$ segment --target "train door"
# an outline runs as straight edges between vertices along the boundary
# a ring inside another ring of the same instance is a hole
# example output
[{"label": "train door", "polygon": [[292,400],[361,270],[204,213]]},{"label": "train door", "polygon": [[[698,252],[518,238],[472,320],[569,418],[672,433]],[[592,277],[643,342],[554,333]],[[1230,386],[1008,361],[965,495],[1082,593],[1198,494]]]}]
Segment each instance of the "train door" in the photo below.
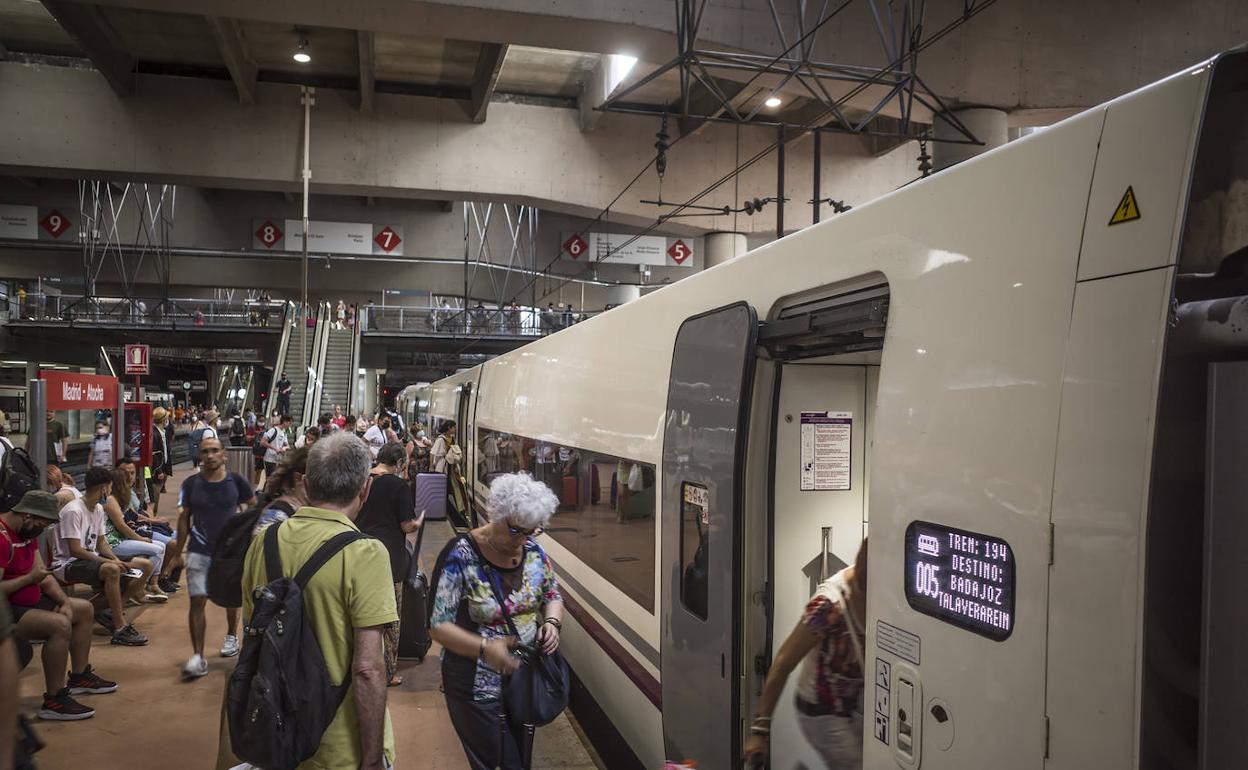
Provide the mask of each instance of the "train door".
[{"label": "train door", "polygon": [[664,748],[668,758],[694,760],[703,768],[731,768],[740,754],[740,658],[742,486],[746,431],[755,365],[757,318],[752,307],[739,303],[690,318],[682,324],[675,340],[666,410],[662,478],[662,642],[661,657]]},{"label": "train door", "polygon": [[[820,583],[853,561],[867,528],[866,490],[869,425],[868,406],[874,403],[875,366],[840,363],[802,363],[782,365],[774,415],[775,427],[771,554],[772,636],[776,650],[800,619],[807,603]],[[795,673],[790,678],[772,719],[771,768],[778,770],[821,767],[821,761],[801,733],[795,698],[799,676]]]},{"label": "train door", "polygon": [[[760,342],[777,371],[770,411],[768,518],[766,597],[768,608],[765,650],[750,649],[761,656],[760,675],[769,668],[773,656],[802,618],[805,607],[822,582],[852,562],[867,532],[870,447],[880,360],[890,296],[882,275],[873,275],[857,281],[784,299],[760,331]],[[769,767],[775,770],[806,770],[825,766],[802,732],[796,701],[801,670],[792,672],[772,717]]]}]

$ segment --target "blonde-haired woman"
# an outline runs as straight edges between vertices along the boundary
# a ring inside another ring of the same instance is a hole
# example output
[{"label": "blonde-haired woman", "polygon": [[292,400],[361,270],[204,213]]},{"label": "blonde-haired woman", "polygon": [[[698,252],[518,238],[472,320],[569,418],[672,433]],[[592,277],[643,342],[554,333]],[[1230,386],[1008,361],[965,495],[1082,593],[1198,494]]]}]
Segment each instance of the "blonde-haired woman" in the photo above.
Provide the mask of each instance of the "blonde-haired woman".
[{"label": "blonde-haired woman", "polygon": [[150,467],[145,471],[151,505],[152,515],[158,514],[159,510],[160,495],[165,491],[166,482],[173,471],[173,465],[171,453],[171,428],[168,409],[157,407],[152,412],[152,459]]},{"label": "blonde-haired woman", "polygon": [[[431,637],[443,646],[442,669],[443,684],[449,715],[473,770],[516,770],[521,767],[520,737],[508,730],[505,740],[500,734],[502,676],[514,672],[519,664],[511,651],[516,642],[539,647],[549,656],[559,647],[563,602],[550,561],[533,537],[546,526],[559,503],[551,489],[524,473],[499,475],[490,484],[489,523],[449,542],[439,558],[432,585]],[[511,637],[509,628],[513,623],[520,639]],[[496,596],[504,596],[501,608]]]}]

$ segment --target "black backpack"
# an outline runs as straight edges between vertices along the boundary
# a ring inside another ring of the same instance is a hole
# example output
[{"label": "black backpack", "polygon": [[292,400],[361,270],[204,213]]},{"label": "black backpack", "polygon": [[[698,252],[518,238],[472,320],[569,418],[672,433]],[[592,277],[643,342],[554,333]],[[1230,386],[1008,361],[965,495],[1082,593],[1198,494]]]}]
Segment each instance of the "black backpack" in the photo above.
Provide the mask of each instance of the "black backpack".
[{"label": "black backpack", "polygon": [[[253,540],[253,532],[260,517],[265,510],[276,506],[263,499],[257,505],[245,511],[232,515],[221,528],[214,546],[207,577],[207,588],[209,600],[222,607],[231,608],[242,608],[242,579],[246,554]],[[294,513],[284,503],[279,505],[288,515]]]},{"label": "black backpack", "polygon": [[276,437],[276,432],[280,429],[275,427],[268,429],[262,433],[258,434],[253,437],[253,456],[257,459],[263,459],[268,449],[262,445],[262,440],[266,440],[271,443]]},{"label": "black backpack", "polygon": [[15,447],[6,439],[0,439],[4,441],[6,450],[0,461],[0,511],[8,511],[19,502],[26,492],[35,489],[41,489],[38,467],[24,447]]},{"label": "black backpack", "polygon": [[331,723],[352,682],[349,668],[342,683],[332,684],[311,622],[306,618],[301,596],[310,578],[347,544],[368,537],[355,530],[340,533],[321,546],[291,579],[283,575],[277,539],[281,523],[269,526],[263,534],[268,584],[255,588],[253,609],[237,664],[228,681],[226,696],[227,719],[233,753],[243,761],[270,770],[292,770],[318,752],[324,732]]},{"label": "black backpack", "polygon": [[230,433],[231,436],[241,436],[245,435],[245,424],[242,418],[238,416],[232,417]]}]

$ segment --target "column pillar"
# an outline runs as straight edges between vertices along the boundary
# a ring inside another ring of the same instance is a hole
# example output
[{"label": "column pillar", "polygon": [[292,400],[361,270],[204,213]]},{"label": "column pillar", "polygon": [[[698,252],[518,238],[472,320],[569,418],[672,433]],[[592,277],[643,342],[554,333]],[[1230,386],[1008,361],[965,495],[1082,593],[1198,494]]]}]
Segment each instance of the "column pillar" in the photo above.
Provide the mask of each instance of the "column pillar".
[{"label": "column pillar", "polygon": [[990,108],[964,108],[950,111],[983,145],[949,143],[940,139],[964,139],[963,135],[938,115],[933,119],[933,134],[936,141],[932,142],[933,170],[939,171],[1005,144],[1008,140],[1007,114],[1002,110]]},{"label": "column pillar", "polygon": [[710,268],[726,262],[735,257],[745,254],[748,249],[745,234],[733,232],[715,232],[707,235],[704,239],[705,256],[704,261],[704,268]]},{"label": "column pillar", "polygon": [[608,304],[614,305],[621,305],[636,299],[640,297],[640,287],[636,285],[613,285],[608,287],[607,294],[607,298]]}]

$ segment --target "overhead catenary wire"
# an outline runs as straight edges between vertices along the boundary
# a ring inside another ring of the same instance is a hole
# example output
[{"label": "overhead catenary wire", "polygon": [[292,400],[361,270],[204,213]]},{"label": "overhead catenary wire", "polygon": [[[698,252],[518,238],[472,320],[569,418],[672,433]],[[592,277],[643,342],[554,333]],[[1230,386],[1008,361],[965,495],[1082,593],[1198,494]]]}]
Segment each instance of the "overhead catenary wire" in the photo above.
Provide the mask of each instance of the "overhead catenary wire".
[{"label": "overhead catenary wire", "polygon": [[[813,130],[819,130],[831,114],[871,86],[879,84],[883,77],[902,66],[960,26],[995,4],[998,0],[981,0],[922,42],[913,42],[910,49],[836,100],[834,108],[825,108],[812,120],[790,131],[783,131],[780,137],[700,191],[653,223],[601,256],[586,263],[578,273],[566,276],[552,288],[548,285],[544,296],[549,296],[577,278],[586,271],[656,230],[670,217],[683,211],[772,153],[785,141]],[[577,231],[577,235],[582,235],[600,221],[610,210],[645,173],[658,157],[658,152],[588,225]],[[781,60],[808,38],[816,34],[823,25],[854,0],[846,0],[822,21],[814,26],[781,53],[772,59],[772,65]],[[550,267],[561,258],[561,251],[544,266],[542,274],[547,275]],[[472,348],[477,340],[469,340],[456,353],[461,354]],[[743,87],[744,92],[766,69],[755,74]],[[674,147],[689,134],[683,133],[669,145],[668,149]],[[530,282],[535,282],[539,276],[535,276]],[[520,295],[518,291],[511,301]]]}]

